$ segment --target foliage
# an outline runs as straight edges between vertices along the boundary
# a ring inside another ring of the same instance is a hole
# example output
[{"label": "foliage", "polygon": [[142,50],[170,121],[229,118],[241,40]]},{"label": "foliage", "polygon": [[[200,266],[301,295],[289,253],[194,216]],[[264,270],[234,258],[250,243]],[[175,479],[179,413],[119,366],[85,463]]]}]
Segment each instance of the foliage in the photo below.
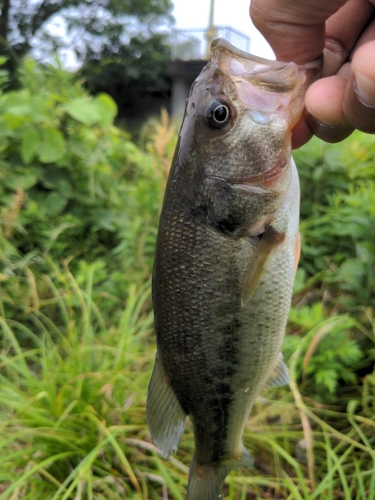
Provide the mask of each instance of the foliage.
[{"label": "foliage", "polygon": [[309,329],[311,345],[306,350],[306,359],[298,372],[302,379],[302,389],[323,401],[335,401],[341,393],[340,402],[347,401],[346,396],[353,393],[351,389],[360,381],[358,377],[370,377],[374,369],[375,353],[375,339],[373,321],[375,302],[375,214],[373,201],[375,193],[375,150],[372,137],[356,133],[342,145],[326,145],[314,138],[302,151],[296,152],[295,158],[299,168],[302,189],[301,208],[302,256],[295,285],[294,307],[290,317],[293,336],[287,336],[286,351],[289,355],[298,344],[298,336]]},{"label": "foliage", "polygon": [[143,120],[159,110],[160,104],[167,105],[166,99],[170,94],[170,82],[166,75],[166,69],[167,63],[170,58],[170,48],[165,35],[155,34],[147,38],[143,36],[135,36],[131,37],[128,44],[124,45],[114,54],[103,52],[100,60],[93,58],[87,61],[79,72],[85,82],[86,88],[93,94],[104,92],[108,93],[115,101],[119,108],[120,118],[127,120],[135,117],[139,120]]},{"label": "foliage", "polygon": [[[194,445],[191,427],[188,423],[177,455],[165,461],[152,443],[145,422],[145,401],[155,350],[151,311],[150,278],[158,215],[177,133],[165,113],[144,125],[137,147],[127,133],[113,126],[114,104],[106,94],[91,98],[59,65],[42,67],[26,60],[22,70],[22,89],[0,95],[1,160],[0,312],[0,500],[19,499],[64,500],[183,499]],[[366,136],[358,134],[338,146],[323,146],[315,140],[296,156],[302,180],[302,215],[303,251],[284,348],[290,371],[290,388],[262,391],[245,429],[244,442],[256,460],[254,469],[231,472],[223,489],[228,500],[282,499],[293,500],[375,500],[375,318],[373,276],[373,184],[374,145]]]},{"label": "foliage", "polygon": [[[145,399],[154,353],[149,281],[139,287],[129,286],[127,303],[117,320],[103,314],[94,296],[96,267],[88,264],[85,281],[79,286],[66,263],[62,269],[49,261],[47,274],[30,282],[30,271],[26,268],[21,276],[10,278],[16,283],[23,277],[28,280],[33,303],[24,305],[23,321],[9,320],[7,310],[15,305],[2,301],[0,305],[1,348],[0,353],[0,500],[13,498],[49,500],[87,499],[98,500],[184,498],[188,469],[194,447],[191,426],[187,426],[180,448],[178,458],[162,459],[157,449],[150,441],[145,421]],[[375,494],[375,423],[373,415],[366,417],[359,412],[360,406],[354,402],[348,404],[347,413],[340,413],[322,405],[307,404],[297,388],[296,371],[305,346],[301,345],[291,359],[291,392],[269,391],[259,400],[245,430],[244,441],[256,459],[256,467],[250,471],[232,471],[224,487],[228,500],[268,498],[298,500],[374,499]],[[18,342],[20,333],[29,340],[27,349]]]},{"label": "foliage", "polygon": [[[148,245],[154,241],[155,229],[147,229],[147,217],[155,228],[159,196],[151,187],[153,182],[157,182],[149,156],[143,153],[131,142],[129,134],[113,126],[116,106],[109,96],[102,93],[93,98],[88,96],[69,74],[59,67],[48,66],[43,68],[26,59],[22,69],[23,88],[0,95],[0,128],[2,133],[0,153],[1,168],[0,185],[1,230],[7,241],[8,249],[12,246],[24,256],[50,255],[58,259],[79,256],[74,262],[75,270],[85,265],[79,261],[84,257],[85,261],[95,260],[98,267],[104,257],[110,256],[105,272],[113,273],[113,281],[120,284],[120,273],[129,275],[129,279],[137,279],[136,274],[150,273],[152,246],[143,254],[146,260],[135,262],[132,258],[140,244]],[[7,273],[16,271],[6,261],[8,251],[4,249],[4,265]],[[144,204],[146,198],[148,215],[139,216],[139,204]],[[117,296],[124,293],[121,285]]]},{"label": "foliage", "polygon": [[[32,2],[25,0],[6,0],[2,3],[0,26],[1,47],[0,54],[9,56],[9,50],[22,57],[32,49],[39,55],[49,53],[51,56],[57,47],[64,47],[75,50],[80,59],[86,59],[99,54],[104,50],[115,54],[122,45],[127,43],[127,38],[130,33],[139,32],[146,34],[161,25],[171,23],[171,16],[172,4],[170,0],[128,0],[124,2],[120,0],[112,0],[108,2],[97,0],[82,0],[78,2],[74,0],[45,0],[41,2]],[[52,23],[56,25],[55,29],[51,29]]]},{"label": "foliage", "polygon": [[324,146],[317,140],[311,141],[302,157],[300,152],[296,158],[299,167],[302,183],[301,226],[303,259],[301,263],[306,279],[317,276],[328,286],[323,288],[334,297],[340,295],[339,302],[357,313],[364,304],[375,307],[375,206],[373,202],[375,193],[375,149],[371,138],[357,133],[347,142],[347,146]]},{"label": "foliage", "polygon": [[296,373],[300,381],[300,386],[304,393],[312,395],[322,402],[335,401],[338,385],[355,386],[358,382],[356,371],[359,362],[363,356],[360,346],[353,334],[356,325],[352,318],[345,316],[336,316],[326,317],[321,303],[318,302],[311,306],[304,306],[298,309],[294,308],[290,312],[289,322],[291,328],[298,328],[294,335],[287,335],[285,341],[283,350],[288,360],[300,345],[300,335],[305,332],[303,356],[303,363],[297,367]]},{"label": "foliage", "polygon": [[[150,296],[149,283],[138,289],[130,287],[127,305],[117,321],[108,326],[91,296],[95,269],[93,265],[87,269],[87,278],[82,290],[69,271],[50,266],[49,277],[44,277],[43,294],[48,289],[51,298],[47,300],[40,296],[38,283],[34,291],[38,304],[28,310],[31,329],[18,321],[6,321],[6,310],[2,304],[0,322],[2,328],[0,390],[1,440],[2,458],[0,465],[1,499],[10,498],[9,494],[24,498],[53,499],[71,498],[72,491],[100,499],[119,498],[134,489],[140,492],[141,488],[129,462],[136,452],[129,447],[129,454],[118,444],[135,435],[146,435],[145,420],[143,410],[145,396],[143,392],[150,370],[150,356],[141,355],[152,324],[152,317],[149,307],[145,308]],[[19,333],[29,338],[30,348],[24,351],[17,340]],[[142,374],[135,379],[134,372]],[[43,488],[37,485],[43,479]]]}]

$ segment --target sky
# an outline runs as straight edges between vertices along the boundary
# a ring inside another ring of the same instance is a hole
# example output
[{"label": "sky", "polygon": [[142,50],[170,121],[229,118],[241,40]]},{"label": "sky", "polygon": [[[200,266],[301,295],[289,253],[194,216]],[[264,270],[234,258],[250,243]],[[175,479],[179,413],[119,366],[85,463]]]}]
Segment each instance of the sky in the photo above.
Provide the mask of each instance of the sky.
[{"label": "sky", "polygon": [[[249,12],[249,0],[215,0],[214,21],[215,26],[229,26],[241,32],[250,37],[250,52],[255,55],[270,59],[275,59],[273,52],[266,41],[250,21]],[[206,28],[208,24],[209,16],[210,0],[174,0],[174,9],[173,14],[176,20],[175,28],[179,29]]]},{"label": "sky", "polygon": [[[250,43],[249,52],[255,55],[269,59],[275,59],[273,52],[268,44],[251,22],[249,14],[249,8],[250,0],[215,0],[214,21],[215,26],[220,27],[230,27],[235,29],[250,37]],[[207,28],[209,19],[210,0],[173,0],[174,5],[174,9],[172,13],[176,21],[174,27],[177,29],[190,29],[199,28],[203,29]],[[59,50],[59,54],[65,66],[73,69],[77,68],[79,64],[72,50],[67,49]],[[50,24],[50,29],[52,33],[64,36],[66,29],[62,18],[58,16]]]}]

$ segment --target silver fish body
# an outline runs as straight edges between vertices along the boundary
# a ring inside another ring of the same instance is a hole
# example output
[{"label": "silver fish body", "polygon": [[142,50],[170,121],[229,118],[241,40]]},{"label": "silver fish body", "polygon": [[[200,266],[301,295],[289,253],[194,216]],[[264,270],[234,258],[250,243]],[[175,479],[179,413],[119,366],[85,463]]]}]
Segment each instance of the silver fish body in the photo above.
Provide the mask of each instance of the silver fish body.
[{"label": "silver fish body", "polygon": [[304,91],[316,72],[317,64],[300,68],[292,63],[268,62],[240,52],[223,40],[213,42],[211,60],[194,83],[188,101],[185,116],[168,182],[160,221],[153,277],[153,300],[157,341],[157,355],[147,400],[147,420],[153,439],[166,456],[176,449],[188,414],[194,427],[195,451],[190,471],[187,500],[212,500],[220,498],[221,484],[229,470],[239,465],[250,466],[254,462],[242,443],[243,430],[252,406],[261,389],[288,382],[288,372],[280,354],[291,298],[298,247],[299,187],[297,170],[291,158],[290,131],[302,111]]}]

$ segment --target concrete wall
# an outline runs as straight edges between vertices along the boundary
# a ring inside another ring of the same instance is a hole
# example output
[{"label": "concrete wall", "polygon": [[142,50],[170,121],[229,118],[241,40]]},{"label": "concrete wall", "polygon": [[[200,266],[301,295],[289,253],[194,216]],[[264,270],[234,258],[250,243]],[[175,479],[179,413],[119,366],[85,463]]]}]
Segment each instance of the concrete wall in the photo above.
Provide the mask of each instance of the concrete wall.
[{"label": "concrete wall", "polygon": [[186,61],[174,60],[169,62],[167,69],[167,76],[171,78],[172,82],[170,113],[173,119],[180,119],[183,115],[187,98],[189,94],[190,88],[195,79],[199,74],[207,61],[203,60],[192,60]]}]

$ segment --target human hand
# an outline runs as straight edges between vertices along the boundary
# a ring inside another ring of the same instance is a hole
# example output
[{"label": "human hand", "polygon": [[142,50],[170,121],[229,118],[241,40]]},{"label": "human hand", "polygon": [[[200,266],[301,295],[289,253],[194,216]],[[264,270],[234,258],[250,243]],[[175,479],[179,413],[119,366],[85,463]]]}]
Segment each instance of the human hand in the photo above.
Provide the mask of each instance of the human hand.
[{"label": "human hand", "polygon": [[324,62],[320,79],[313,83],[308,90],[305,97],[306,112],[293,130],[293,148],[300,147],[310,139],[313,134],[328,142],[338,142],[350,135],[355,128],[368,133],[375,133],[375,0],[251,0],[250,15],[254,24],[270,44],[278,60],[291,61],[302,64],[312,61],[324,53]]}]

